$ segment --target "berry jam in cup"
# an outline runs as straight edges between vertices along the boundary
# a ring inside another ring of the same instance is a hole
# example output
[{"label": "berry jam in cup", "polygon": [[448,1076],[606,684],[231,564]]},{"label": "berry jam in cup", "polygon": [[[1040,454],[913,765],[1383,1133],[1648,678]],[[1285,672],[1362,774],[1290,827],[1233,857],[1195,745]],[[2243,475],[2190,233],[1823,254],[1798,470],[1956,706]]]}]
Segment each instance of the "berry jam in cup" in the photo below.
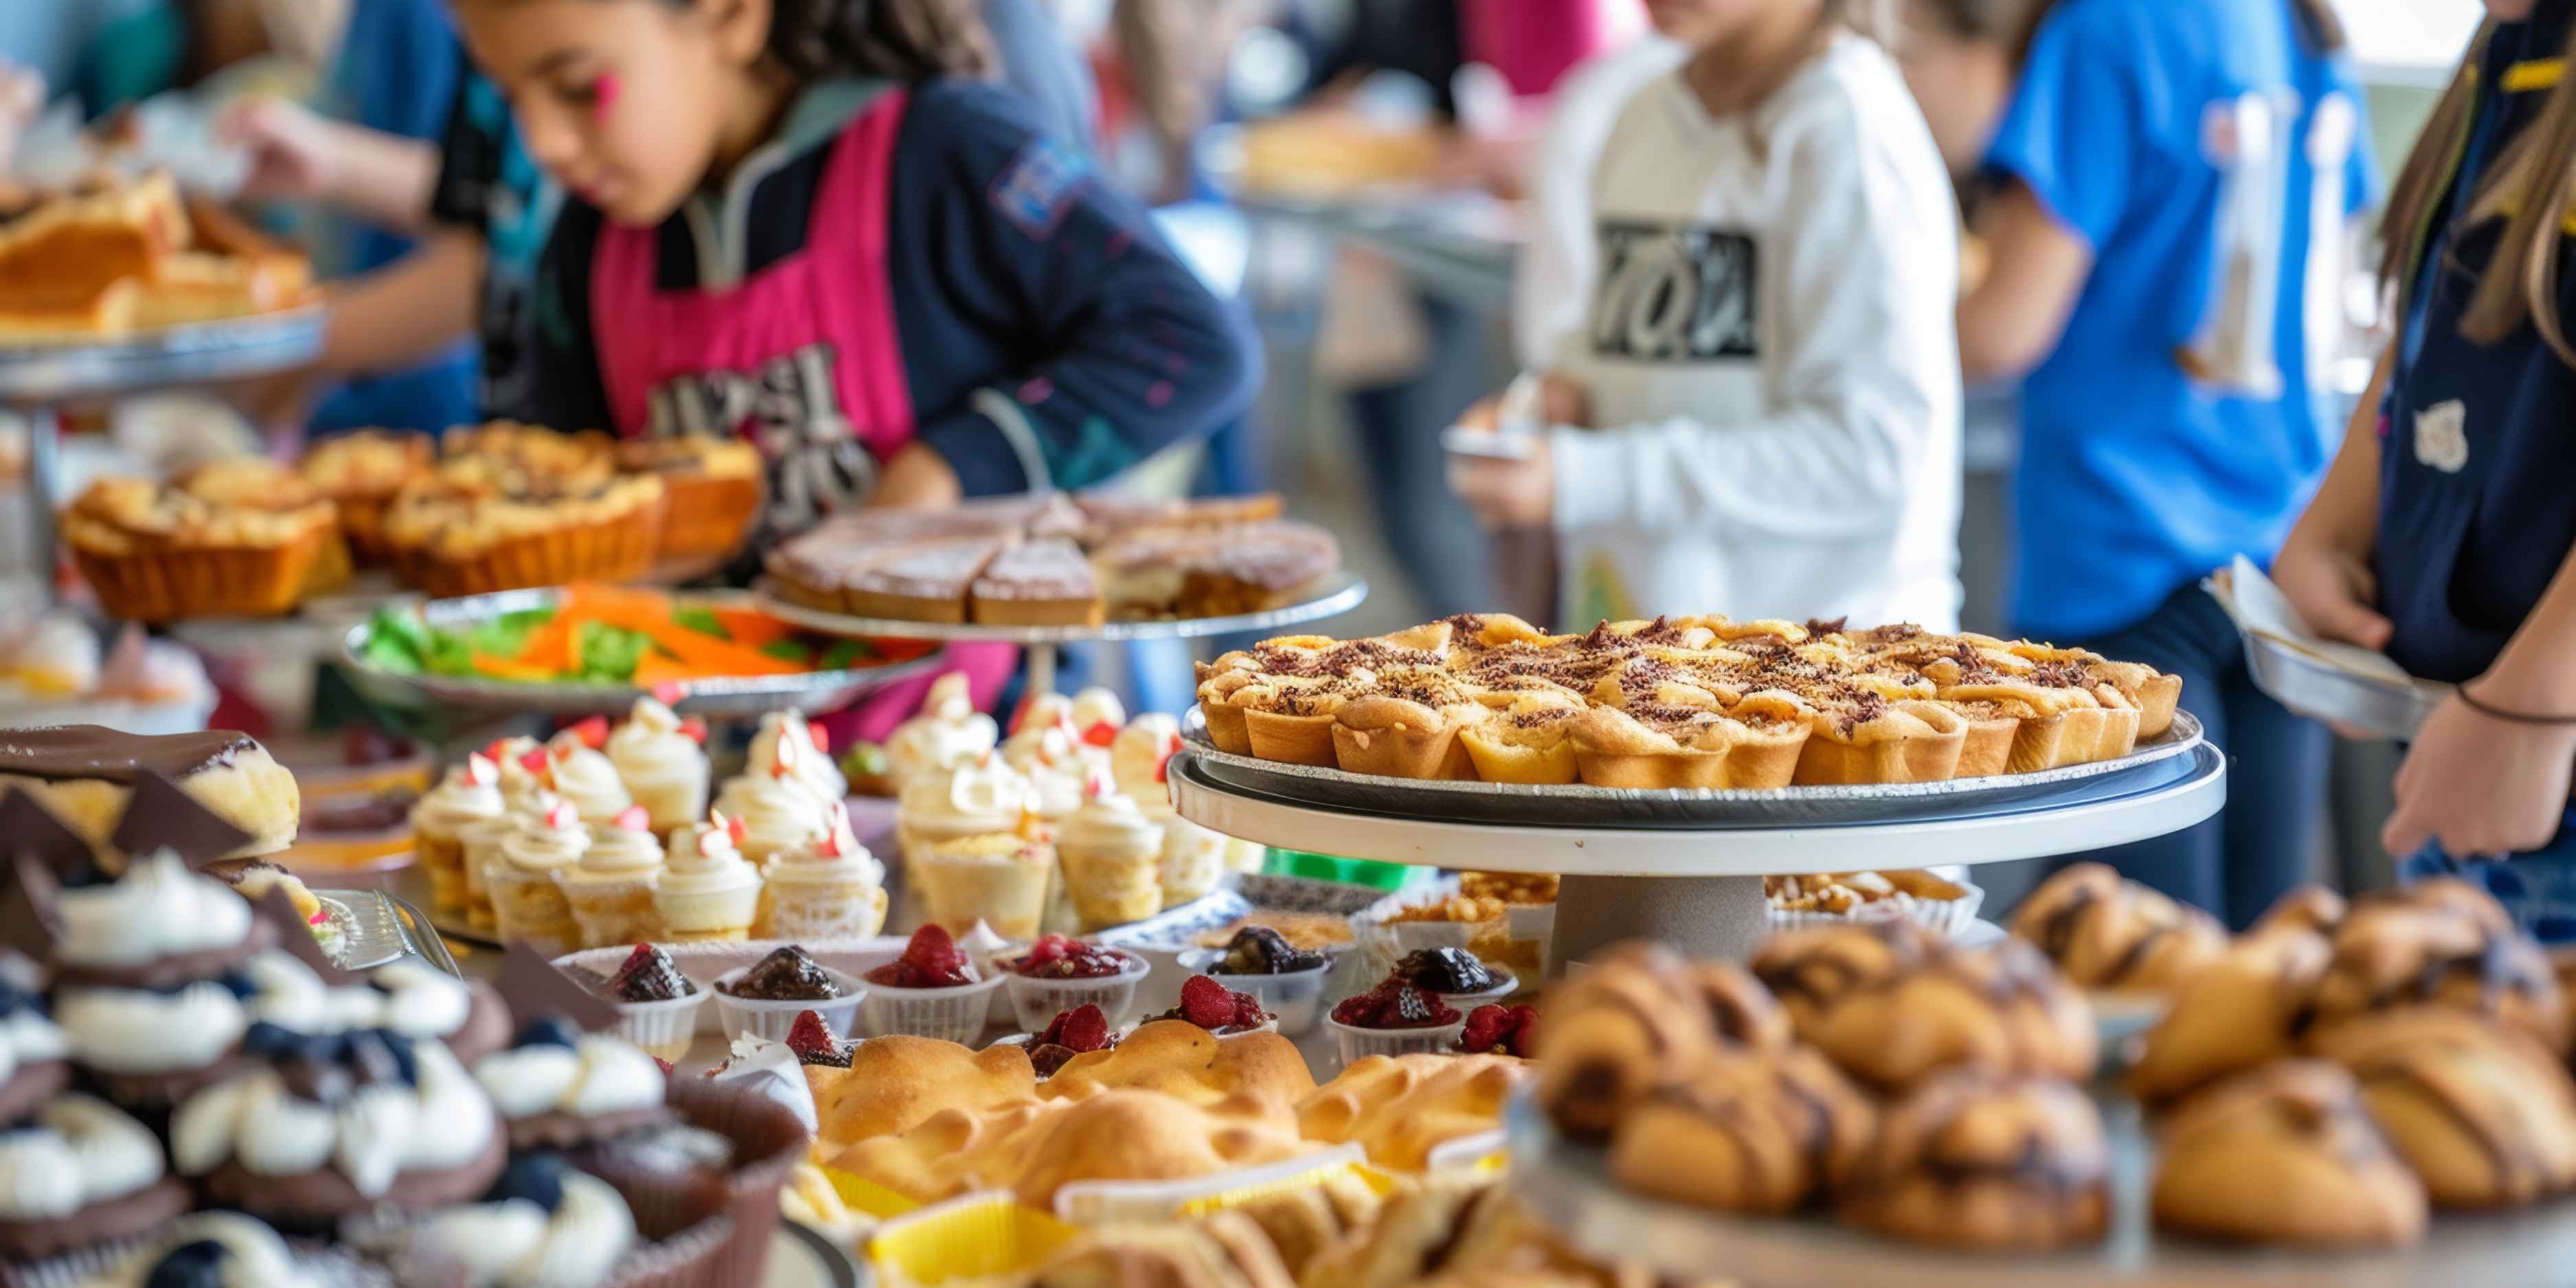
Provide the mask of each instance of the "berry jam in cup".
[{"label": "berry jam in cup", "polygon": [[1151,970],[1143,957],[1125,950],[1095,946],[1061,935],[1042,935],[1025,953],[992,961],[996,969],[1007,974],[1010,997],[1020,1026],[1034,1033],[1045,1028],[1055,1017],[1087,1005],[1098,1008],[1113,1029],[1124,1023],[1132,1011],[1137,987]]},{"label": "berry jam in cup", "polygon": [[1334,1007],[1328,1020],[1345,1065],[1376,1055],[1393,1056],[1447,1051],[1458,1041],[1465,1027],[1465,1015],[1438,996],[1403,978],[1391,976],[1369,991],[1346,999]]},{"label": "berry jam in cup", "polygon": [[917,929],[897,959],[867,971],[862,978],[868,990],[860,1005],[859,1026],[865,1036],[911,1035],[970,1044],[984,1031],[989,994],[1003,983],[1004,975],[981,973],[944,929],[934,924]]}]

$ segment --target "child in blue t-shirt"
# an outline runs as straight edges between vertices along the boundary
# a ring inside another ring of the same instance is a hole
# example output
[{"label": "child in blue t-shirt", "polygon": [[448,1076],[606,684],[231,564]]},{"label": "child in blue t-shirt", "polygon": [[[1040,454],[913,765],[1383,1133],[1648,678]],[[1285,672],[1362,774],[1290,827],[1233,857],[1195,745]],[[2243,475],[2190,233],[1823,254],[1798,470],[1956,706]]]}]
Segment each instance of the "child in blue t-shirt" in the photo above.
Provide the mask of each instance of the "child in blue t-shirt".
[{"label": "child in blue t-shirt", "polygon": [[1963,296],[1957,317],[1963,369],[1970,381],[2019,380],[2021,447],[2014,494],[2010,631],[2151,664],[2185,679],[2183,703],[2232,756],[2234,779],[2225,816],[2175,836],[2099,855],[2132,877],[2243,926],[2302,878],[2323,797],[2328,734],[2261,695],[2246,669],[2234,624],[2197,583],[2240,552],[2268,559],[2326,467],[2334,418],[2326,385],[2343,331],[2339,307],[2351,222],[2371,197],[2358,90],[2323,0],[1913,0],[1909,72],[1947,157],[1991,188],[1977,222],[1990,268]]},{"label": "child in blue t-shirt", "polygon": [[2414,675],[2459,685],[2419,729],[2395,781],[2397,806],[2381,838],[2411,878],[2451,871],[2484,884],[2542,941],[2576,941],[2576,838],[2568,808],[2576,743],[2576,373],[2576,352],[2563,325],[2576,301],[2566,241],[2576,227],[2576,83],[2563,73],[2576,33],[2576,0],[2486,0],[2490,18],[2395,185],[2387,218],[2384,281],[2397,292],[2400,329],[2380,367],[2385,394],[2357,417],[2326,480],[2282,550],[2273,575],[2313,628],[2388,654]]}]

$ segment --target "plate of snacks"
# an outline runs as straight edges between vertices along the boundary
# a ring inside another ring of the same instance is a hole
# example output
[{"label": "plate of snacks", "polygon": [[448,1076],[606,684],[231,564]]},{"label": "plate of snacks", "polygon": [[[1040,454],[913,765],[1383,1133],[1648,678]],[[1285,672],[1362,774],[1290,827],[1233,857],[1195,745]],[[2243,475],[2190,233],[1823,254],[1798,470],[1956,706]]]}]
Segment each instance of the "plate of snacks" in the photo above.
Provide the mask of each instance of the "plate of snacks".
[{"label": "plate of snacks", "polygon": [[1905,917],[1953,938],[1976,922],[1985,892],[1973,884],[1951,880],[1920,868],[1769,877],[1763,878],[1771,924],[1784,927],[1878,917]]},{"label": "plate of snacks", "polygon": [[1471,872],[1443,879],[1429,888],[1386,896],[1353,919],[1355,934],[1377,969],[1384,972],[1412,953],[1435,948],[1459,948],[1528,980],[1544,979],[1554,926],[1558,879],[1555,875]]},{"label": "plate of snacks", "polygon": [[396,704],[439,703],[559,713],[623,712],[640,696],[657,696],[675,709],[704,714],[762,713],[790,701],[814,709],[832,709],[871,688],[906,677],[931,663],[929,644],[815,636],[750,607],[739,595],[674,593],[586,584],[540,590],[514,591],[379,610],[343,638],[344,663],[376,699]]}]

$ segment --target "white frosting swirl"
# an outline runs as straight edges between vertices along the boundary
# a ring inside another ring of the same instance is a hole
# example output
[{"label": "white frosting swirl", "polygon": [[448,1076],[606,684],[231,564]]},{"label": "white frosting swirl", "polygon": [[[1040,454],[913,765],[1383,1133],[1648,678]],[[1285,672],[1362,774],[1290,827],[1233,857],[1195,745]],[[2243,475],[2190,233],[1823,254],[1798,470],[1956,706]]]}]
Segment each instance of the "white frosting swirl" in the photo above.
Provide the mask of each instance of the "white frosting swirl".
[{"label": "white frosting swirl", "polygon": [[1057,842],[1058,848],[1084,854],[1159,855],[1163,845],[1163,826],[1145,817],[1132,797],[1113,791],[1093,796],[1058,827]]},{"label": "white frosting swirl", "polygon": [[1068,715],[1049,725],[1027,725],[1002,746],[1002,756],[1013,768],[1031,776],[1048,771],[1072,774],[1079,782],[1095,771],[1109,772],[1114,768],[1110,750],[1085,742]]},{"label": "white frosting swirl", "polygon": [[65,1218],[90,1205],[134,1193],[159,1180],[165,1172],[161,1144],[150,1131],[108,1103],[79,1094],[64,1094],[49,1101],[34,1116],[34,1129],[0,1133],[0,1218],[20,1222]]},{"label": "white frosting swirl", "polygon": [[829,802],[803,779],[754,768],[725,783],[714,806],[717,811],[743,822],[746,832],[742,846],[751,853],[765,857],[791,847],[825,826]]},{"label": "white frosting swirl", "polygon": [[590,844],[577,868],[559,871],[556,879],[565,884],[619,884],[641,881],[649,884],[658,877],[663,861],[663,845],[648,827],[632,828],[613,824],[592,827]]},{"label": "white frosting swirl", "polygon": [[563,798],[542,791],[530,799],[528,810],[515,815],[515,827],[501,841],[499,851],[503,861],[528,872],[555,872],[579,863],[590,847],[590,832],[576,808]]},{"label": "white frosting swirl", "polygon": [[499,786],[501,779],[499,768],[478,753],[469,756],[466,763],[450,769],[439,785],[415,805],[411,817],[414,828],[460,839],[465,828],[500,817],[504,807]]},{"label": "white frosting swirl", "polygon": [[296,1257],[272,1229],[255,1218],[227,1212],[205,1212],[179,1218],[152,1249],[127,1260],[85,1288],[142,1288],[170,1250],[196,1242],[214,1242],[226,1251],[219,1271],[222,1288],[316,1288],[315,1281],[297,1268]]},{"label": "white frosting swirl", "polygon": [[1062,694],[1049,692],[1027,699],[1016,714],[1011,733],[1014,741],[1027,734],[1071,720],[1074,708],[1072,699]]},{"label": "white frosting swirl", "polygon": [[169,993],[107,988],[66,988],[55,1001],[55,1021],[66,1035],[72,1056],[79,1062],[112,1074],[144,1074],[203,1068],[221,1057],[238,1042],[249,1023],[242,1003],[222,983],[198,982]]},{"label": "white frosting swirl", "polygon": [[620,772],[607,756],[586,746],[575,733],[567,729],[549,743],[550,775],[554,791],[575,806],[584,822],[606,823],[634,803]]},{"label": "white frosting swirl", "polygon": [[374,971],[365,984],[329,988],[292,955],[271,951],[253,958],[244,970],[258,990],[245,1008],[250,1021],[270,1023],[306,1035],[326,1035],[362,1029],[384,1029],[413,1039],[443,1039],[461,1030],[471,1015],[472,991],[461,981],[416,961],[395,962]]},{"label": "white frosting swirl", "polygon": [[627,721],[609,736],[606,748],[608,758],[629,785],[642,788],[703,780],[708,771],[706,755],[700,745],[683,731],[683,721],[665,705],[649,697],[637,700]]},{"label": "white frosting swirl", "polygon": [[197,1093],[180,1106],[171,1123],[172,1159],[180,1175],[203,1175],[230,1159],[256,1175],[292,1176],[332,1165],[363,1195],[380,1197],[403,1171],[454,1169],[474,1160],[488,1148],[497,1129],[492,1104],[451,1053],[436,1042],[414,1042],[411,1050],[416,1076],[413,1086],[384,1082],[358,1087],[337,1105],[320,1105],[293,1095],[276,1069],[263,1068]]},{"label": "white frosting swirl", "polygon": [[827,813],[824,827],[777,853],[764,873],[769,881],[786,883],[860,880],[872,886],[883,886],[884,865],[856,838],[850,824],[846,808],[836,803]]},{"label": "white frosting swirl", "polygon": [[428,1220],[415,1237],[420,1248],[463,1273],[463,1288],[585,1288],[608,1281],[613,1268],[635,1242],[636,1232],[630,1208],[613,1187],[585,1173],[568,1170],[562,1179],[562,1200],[552,1214],[527,1199],[464,1205],[443,1210]]},{"label": "white frosting swirl", "polygon": [[489,1054],[475,1065],[475,1077],[505,1118],[517,1120],[558,1110],[585,1117],[649,1108],[662,1104],[667,1096],[667,1077],[651,1056],[622,1039],[606,1034],[587,1034],[571,1048],[551,1043],[532,1043]]},{"label": "white frosting swirl", "polygon": [[996,755],[985,754],[942,775],[933,775],[908,783],[897,802],[902,828],[940,839],[1013,831],[1018,827],[1030,803],[1031,783]]},{"label": "white frosting swirl", "polygon": [[63,928],[56,952],[64,963],[85,967],[114,968],[144,965],[168,956],[235,947],[249,937],[253,920],[248,902],[219,881],[193,874],[175,854],[165,850],[131,865],[122,878],[112,884],[64,889],[56,901]]},{"label": "white frosting swirl", "polygon": [[929,775],[942,774],[997,747],[1000,733],[994,719],[974,709],[966,675],[960,671],[939,676],[927,694],[921,715],[897,727],[885,745],[889,769],[899,786]]},{"label": "white frosting swirl", "polygon": [[515,813],[524,809],[528,798],[546,787],[546,781],[523,763],[528,753],[544,750],[534,738],[519,736],[503,740],[494,746],[494,760],[500,776],[500,787],[505,813]]},{"label": "white frosting swirl", "polygon": [[0,1083],[5,1083],[21,1069],[61,1059],[68,1053],[67,1039],[59,1027],[30,1007],[21,1007],[0,1015]]},{"label": "white frosting swirl", "polygon": [[1151,812],[1155,801],[1162,801],[1168,809],[1166,785],[1161,778],[1165,760],[1180,744],[1179,724],[1171,715],[1149,713],[1138,716],[1118,733],[1111,746],[1113,776],[1121,789],[1136,797],[1141,805]]},{"label": "white frosting swirl", "polygon": [[66,610],[47,613],[27,622],[8,638],[0,640],[0,675],[16,679],[43,697],[67,697],[90,693],[101,687],[101,650],[94,630],[76,614]]},{"label": "white frosting swirl", "polygon": [[1071,724],[1081,738],[1087,740],[1093,736],[1093,729],[1103,726],[1114,732],[1127,722],[1125,707],[1116,693],[1104,687],[1091,686],[1073,695],[1069,710]]},{"label": "white frosting swirl", "polygon": [[811,724],[802,713],[792,709],[763,715],[749,749],[747,763],[754,771],[767,772],[782,767],[824,801],[845,800],[849,794],[846,779],[813,739]]}]

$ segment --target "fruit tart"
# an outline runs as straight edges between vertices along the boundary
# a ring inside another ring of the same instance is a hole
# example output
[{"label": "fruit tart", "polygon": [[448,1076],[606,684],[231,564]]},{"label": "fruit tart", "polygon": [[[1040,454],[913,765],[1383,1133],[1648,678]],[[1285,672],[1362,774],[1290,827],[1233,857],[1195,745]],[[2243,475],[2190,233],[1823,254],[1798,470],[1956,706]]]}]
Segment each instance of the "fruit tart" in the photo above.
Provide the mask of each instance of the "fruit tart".
[{"label": "fruit tart", "polygon": [[669,496],[669,510],[660,534],[656,557],[666,560],[729,555],[741,545],[759,515],[766,490],[764,466],[757,447],[748,442],[695,434],[619,442],[614,450],[619,467],[627,473],[656,476]]},{"label": "fruit tart", "polygon": [[431,471],[431,441],[427,435],[377,430],[362,430],[323,441],[306,452],[298,467],[306,484],[337,505],[343,531],[356,560],[374,564],[387,556],[382,530],[385,511],[403,487]]},{"label": "fruit tart", "polygon": [[326,500],[288,511],[212,503],[190,493],[129,477],[105,477],[93,483],[61,516],[61,529],[66,547],[108,614],[126,620],[155,623],[210,616],[274,616],[299,604],[337,527],[334,510]]}]

